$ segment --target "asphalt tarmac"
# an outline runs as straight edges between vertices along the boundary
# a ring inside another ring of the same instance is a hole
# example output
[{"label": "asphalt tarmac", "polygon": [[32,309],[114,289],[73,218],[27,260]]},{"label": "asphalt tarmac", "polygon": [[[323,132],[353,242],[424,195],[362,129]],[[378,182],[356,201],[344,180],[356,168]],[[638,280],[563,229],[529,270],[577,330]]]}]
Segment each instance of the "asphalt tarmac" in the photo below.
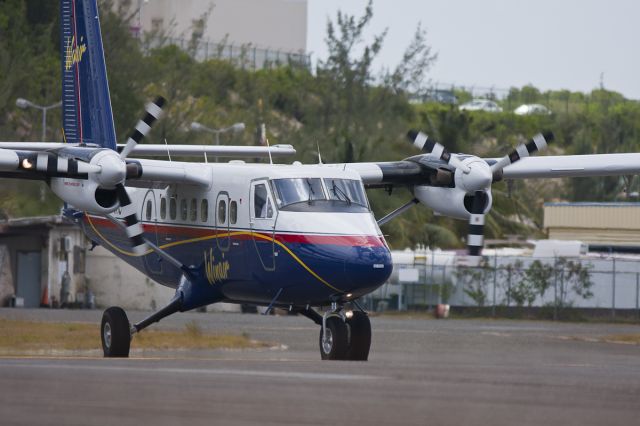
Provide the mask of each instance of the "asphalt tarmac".
[{"label": "asphalt tarmac", "polygon": [[[440,320],[373,317],[373,348],[368,362],[321,362],[317,346],[319,329],[304,317],[186,313],[163,320],[159,327],[181,329],[187,321],[196,321],[203,329],[226,333],[248,333],[252,338],[275,343],[271,349],[243,351],[141,351],[134,348],[131,359],[100,359],[98,351],[65,356],[0,358],[0,425],[162,425],[347,424],[378,425],[412,424],[428,425],[637,425],[640,418],[640,346],[597,341],[612,334],[640,333],[640,326],[492,320]],[[0,309],[1,318],[96,322],[100,321],[100,311],[64,311]],[[131,313],[131,319],[138,320],[144,313]]]}]

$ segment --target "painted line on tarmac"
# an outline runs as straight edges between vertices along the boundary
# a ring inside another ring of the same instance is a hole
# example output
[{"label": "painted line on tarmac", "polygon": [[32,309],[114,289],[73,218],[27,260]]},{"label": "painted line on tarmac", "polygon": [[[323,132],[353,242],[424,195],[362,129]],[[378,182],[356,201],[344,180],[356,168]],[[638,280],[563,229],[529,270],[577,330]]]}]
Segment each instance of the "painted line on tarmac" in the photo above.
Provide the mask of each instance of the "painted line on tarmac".
[{"label": "painted line on tarmac", "polygon": [[186,374],[218,376],[232,376],[261,377],[291,379],[336,380],[346,381],[363,380],[382,380],[385,378],[380,376],[345,374],[327,373],[291,372],[262,371],[256,370],[224,369],[212,369],[178,368],[172,367],[168,368],[160,367],[153,368],[145,367],[98,366],[76,365],[69,365],[53,363],[39,364],[10,363],[6,364],[0,364],[0,369],[5,368],[14,369],[18,368],[31,369],[44,369],[55,370],[64,369],[76,371],[83,370],[106,372],[121,372],[126,371],[158,374],[159,373]]}]

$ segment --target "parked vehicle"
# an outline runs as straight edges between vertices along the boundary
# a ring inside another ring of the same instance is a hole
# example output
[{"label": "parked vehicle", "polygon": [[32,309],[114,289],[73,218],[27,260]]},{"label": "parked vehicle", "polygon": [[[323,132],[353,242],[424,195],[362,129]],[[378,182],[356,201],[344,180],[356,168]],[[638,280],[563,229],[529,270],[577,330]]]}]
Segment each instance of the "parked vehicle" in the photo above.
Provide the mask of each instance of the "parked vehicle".
[{"label": "parked vehicle", "polygon": [[503,110],[496,102],[486,99],[473,99],[473,100],[464,104],[459,107],[459,110],[464,111],[477,111],[498,112],[502,112]]},{"label": "parked vehicle", "polygon": [[427,95],[428,100],[444,104],[454,105],[458,105],[458,100],[453,91],[447,90],[436,90]]},{"label": "parked vehicle", "polygon": [[535,115],[533,114],[548,115],[552,113],[546,106],[539,104],[523,104],[516,108],[513,112],[517,115]]}]

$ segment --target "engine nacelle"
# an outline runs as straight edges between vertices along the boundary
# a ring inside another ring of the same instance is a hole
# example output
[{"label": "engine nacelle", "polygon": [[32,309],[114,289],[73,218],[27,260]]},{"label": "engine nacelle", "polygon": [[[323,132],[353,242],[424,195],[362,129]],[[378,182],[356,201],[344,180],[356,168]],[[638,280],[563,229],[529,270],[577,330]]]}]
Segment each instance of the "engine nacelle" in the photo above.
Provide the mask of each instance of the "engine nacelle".
[{"label": "engine nacelle", "polygon": [[101,188],[97,182],[91,179],[52,178],[50,182],[50,186],[53,192],[60,198],[67,203],[80,210],[98,214],[107,214],[116,210],[119,206],[119,201],[115,189],[107,189]]},{"label": "engine nacelle", "polygon": [[[436,187],[423,185],[424,186],[415,186],[413,190],[415,197],[423,204],[433,210],[436,214],[464,220],[468,220],[470,216],[470,212],[472,201],[472,196],[459,188]],[[487,193],[487,203],[484,210],[485,214],[490,210],[492,203],[492,197],[489,190]]]}]

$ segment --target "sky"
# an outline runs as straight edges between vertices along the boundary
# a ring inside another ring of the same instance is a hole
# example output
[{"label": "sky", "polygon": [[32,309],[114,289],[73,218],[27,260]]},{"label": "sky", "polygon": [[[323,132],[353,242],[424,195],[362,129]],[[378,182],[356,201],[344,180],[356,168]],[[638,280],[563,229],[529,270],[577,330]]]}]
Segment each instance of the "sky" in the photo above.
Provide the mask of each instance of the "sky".
[{"label": "sky", "polygon": [[[444,86],[451,85],[504,88],[532,84],[542,90],[557,90],[564,89],[587,92],[603,84],[606,89],[617,91],[632,99],[640,99],[640,1],[635,0],[413,0],[373,0],[373,18],[365,39],[370,43],[373,36],[388,28],[388,32],[383,48],[374,68],[395,68],[411,40],[419,22],[428,30],[427,41],[438,54],[438,60],[428,73],[429,80]],[[338,10],[358,17],[363,14],[367,0],[308,0],[308,28],[307,49],[313,60],[325,58],[327,54],[325,39],[327,19],[335,17]]]}]

